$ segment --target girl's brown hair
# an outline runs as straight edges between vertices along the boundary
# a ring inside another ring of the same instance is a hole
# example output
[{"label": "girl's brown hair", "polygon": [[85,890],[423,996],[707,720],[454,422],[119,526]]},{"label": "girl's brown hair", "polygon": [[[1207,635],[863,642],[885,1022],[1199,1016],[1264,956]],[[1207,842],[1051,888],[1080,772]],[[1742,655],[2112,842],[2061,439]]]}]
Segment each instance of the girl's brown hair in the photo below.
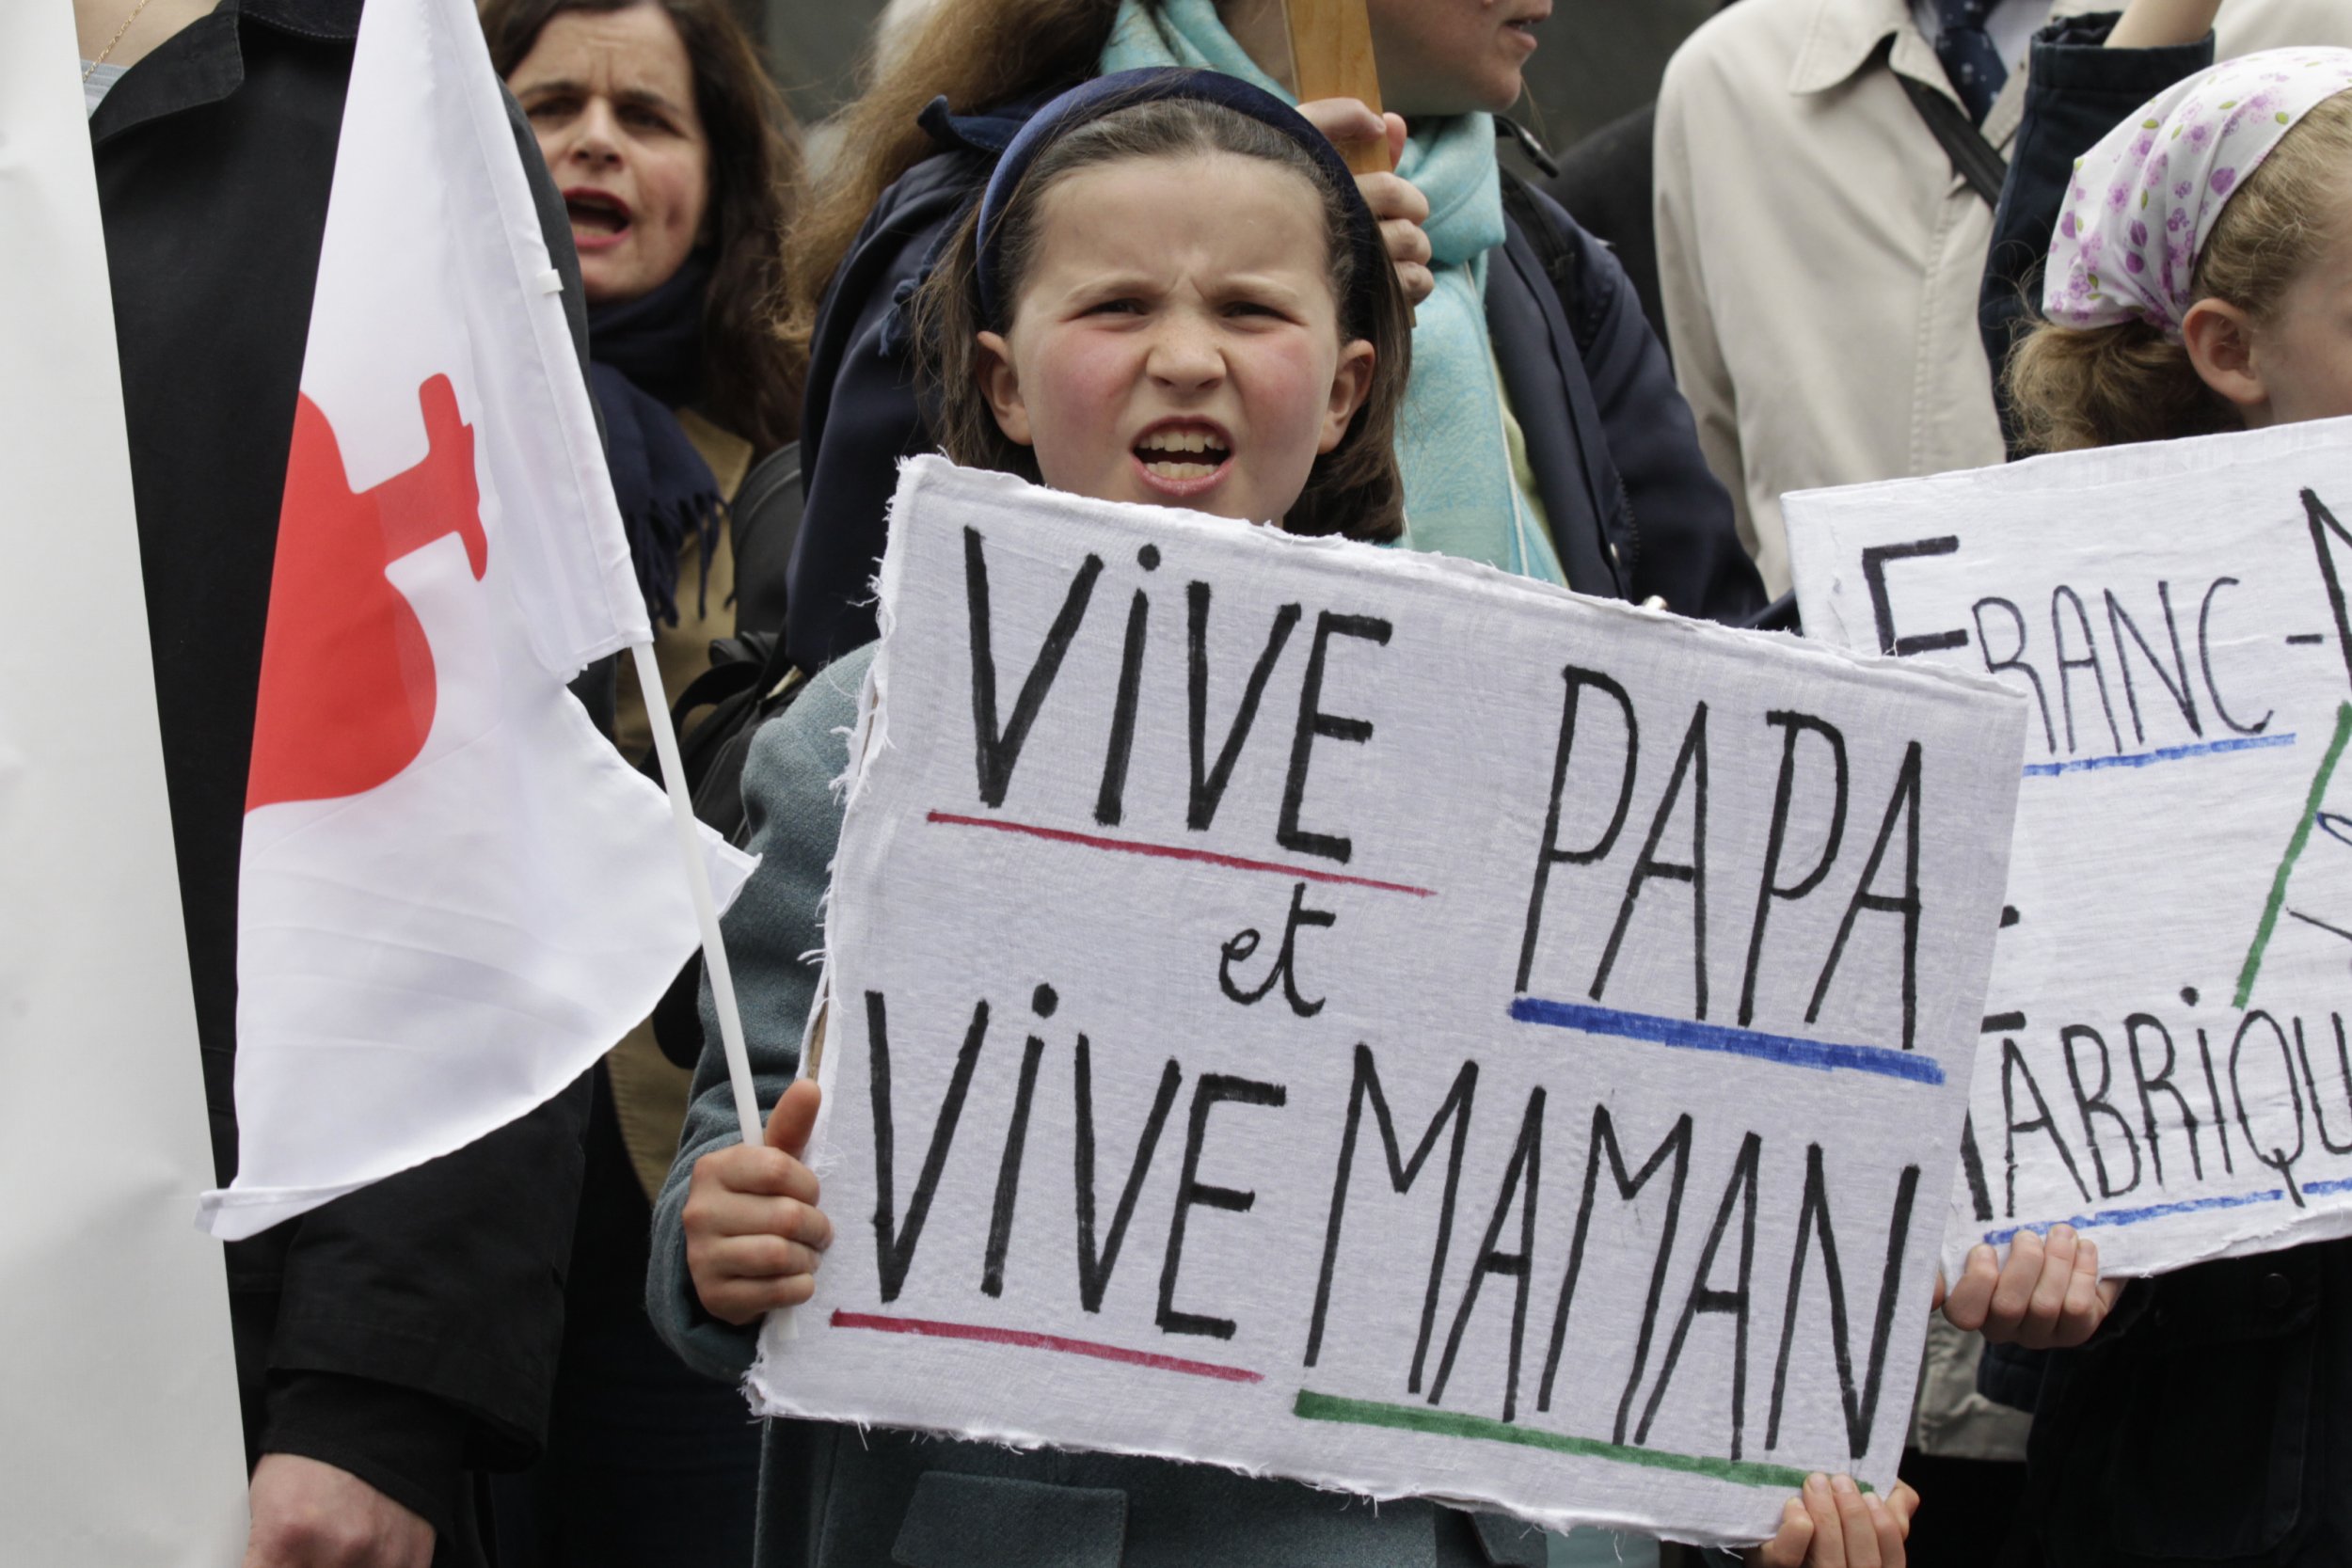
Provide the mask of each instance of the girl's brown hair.
[{"label": "girl's brown hair", "polygon": [[902,49],[882,66],[865,92],[836,118],[838,150],[800,206],[787,239],[788,273],[781,335],[804,364],[825,291],[884,189],[938,149],[916,118],[934,98],[944,96],[954,113],[972,113],[1034,95],[1054,93],[1094,77],[1116,19],[1120,0],[937,0]]},{"label": "girl's brown hair", "polygon": [[714,274],[706,296],[701,333],[705,381],[703,411],[764,453],[787,444],[796,433],[804,358],[775,329],[787,301],[782,246],[790,202],[801,178],[798,129],[763,67],[755,45],[721,0],[486,0],[481,14],[494,67],[502,78],[511,76],[531,51],[547,23],[561,12],[612,12],[644,4],[657,6],[676,28],[692,70],[697,110],[710,146]]},{"label": "girl's brown hair", "polygon": [[[1281,521],[1285,531],[1385,541],[1401,536],[1404,519],[1403,486],[1395,456],[1395,419],[1409,374],[1410,316],[1392,267],[1379,263],[1365,277],[1352,236],[1349,199],[1301,146],[1266,124],[1226,107],[1196,100],[1157,99],[1113,110],[1074,128],[1041,151],[995,220],[995,288],[1001,313],[1009,318],[1037,251],[1039,212],[1052,186],[1082,169],[1125,160],[1226,154],[1263,160],[1297,173],[1316,193],[1323,220],[1327,269],[1343,341],[1369,341],[1375,355],[1368,393],[1338,445],[1314,460],[1305,488]],[[1009,320],[987,320],[980,299],[977,264],[978,212],[964,221],[915,301],[918,371],[937,411],[932,422],[946,452],[956,462],[1040,479],[1033,451],[1006,437],[980,388],[978,332],[1006,330]]]},{"label": "girl's brown hair", "polygon": [[[2010,356],[2005,376],[2022,443],[2032,451],[2058,451],[2214,434],[2244,428],[2238,409],[2200,378],[2185,345],[2147,324],[2136,321],[2090,329],[2042,322],[2021,341]],[[2224,205],[2196,262],[2192,293],[2237,306],[2260,325],[2269,322],[2290,287],[2312,265],[2336,234],[2332,219],[2352,191],[2352,93],[2323,101],[2290,131]]]}]

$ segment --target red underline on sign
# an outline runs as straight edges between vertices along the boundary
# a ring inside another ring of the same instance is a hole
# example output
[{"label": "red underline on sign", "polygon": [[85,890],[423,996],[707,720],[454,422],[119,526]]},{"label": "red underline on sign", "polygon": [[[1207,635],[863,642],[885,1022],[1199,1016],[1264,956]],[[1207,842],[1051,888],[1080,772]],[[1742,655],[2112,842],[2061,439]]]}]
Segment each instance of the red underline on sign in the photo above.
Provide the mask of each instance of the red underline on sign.
[{"label": "red underline on sign", "polygon": [[830,1320],[832,1326],[964,1340],[1055,1352],[1230,1382],[1257,1384],[1263,1376],[1257,1371],[1046,1334],[971,1324],[834,1310]]},{"label": "red underline on sign", "polygon": [[975,817],[933,810],[927,815],[931,823],[994,830],[1088,847],[1160,858],[1192,861],[1227,868],[1427,897],[1436,896],[1435,890],[1327,871],[1317,868],[1241,858],[1200,849],[1113,838],[994,818]]}]

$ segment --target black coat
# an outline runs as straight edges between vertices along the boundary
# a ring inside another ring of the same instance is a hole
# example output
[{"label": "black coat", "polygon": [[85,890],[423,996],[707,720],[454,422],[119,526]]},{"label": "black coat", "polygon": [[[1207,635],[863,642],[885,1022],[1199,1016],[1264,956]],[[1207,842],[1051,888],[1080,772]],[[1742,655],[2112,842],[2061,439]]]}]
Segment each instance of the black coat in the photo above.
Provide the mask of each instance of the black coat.
[{"label": "black coat", "polygon": [[[246,778],[276,535],[317,261],[359,11],[358,0],[225,0],[125,73],[91,121],[119,343],[155,684],[216,1171],[224,1184],[236,1167],[233,1075],[237,879]],[[478,1561],[460,1465],[521,1463],[539,1444],[561,1326],[561,1288],[578,1189],[585,1094],[573,1091],[457,1153],[398,1175],[227,1249],[230,1302],[248,1450],[300,1452],[352,1471],[434,1522],[443,1541],[437,1562]],[[518,114],[515,121],[582,343],[577,267],[563,209]]]},{"label": "black coat", "polygon": [[[2201,1264],[2132,1285],[2098,1335],[2081,1350],[2044,1354],[1992,1346],[1979,1372],[1985,1393],[2036,1411],[2029,1445],[2026,1515],[2034,1521],[2042,1560],[2056,1568],[2145,1568],[2188,1562],[2232,1568],[2345,1568],[2352,1563],[2352,1240]],[[2034,325],[2043,262],[2077,159],[2155,94],[2213,62],[2213,40],[2162,49],[2105,49],[2113,15],[2053,24],[2035,42],[2026,106],[1996,220],[1979,311],[1988,352],[2000,365],[2015,334]]]},{"label": "black coat", "polygon": [[[1737,538],[1729,499],[1704,464],[1692,416],[1618,261],[1548,198],[1519,186],[1506,204],[1506,244],[1490,257],[1486,299],[1490,336],[1569,586],[1585,593],[1638,600],[1656,596],[1681,613],[1740,622],[1765,605],[1761,583]],[[807,503],[791,569],[787,637],[794,660],[813,670],[877,635],[869,583],[881,553],[898,459],[933,449],[917,404],[907,303],[1013,134],[1037,105],[1027,103],[981,117],[926,117],[944,150],[913,168],[882,195],[829,287],[817,328],[801,429]]]}]

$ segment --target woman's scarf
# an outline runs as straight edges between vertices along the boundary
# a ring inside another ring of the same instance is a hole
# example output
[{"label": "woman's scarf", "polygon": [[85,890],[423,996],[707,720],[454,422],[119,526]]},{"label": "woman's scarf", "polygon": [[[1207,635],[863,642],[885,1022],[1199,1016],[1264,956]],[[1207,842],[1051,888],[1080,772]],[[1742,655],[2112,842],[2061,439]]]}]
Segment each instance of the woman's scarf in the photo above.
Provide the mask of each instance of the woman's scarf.
[{"label": "woman's scarf", "polygon": [[2044,286],[2044,313],[2050,320],[2083,329],[2142,321],[2178,342],[2186,312],[2196,302],[2194,280],[2198,259],[2229,198],[2302,118],[2323,102],[2352,88],[2352,49],[2296,48],[2252,54],[2219,64],[2176,84],[2123,121],[2077,164],[2054,241]]},{"label": "woman's scarf", "polygon": [[699,540],[705,589],[722,508],[716,479],[671,411],[691,402],[702,389],[701,323],[712,269],[708,256],[697,251],[665,282],[636,300],[589,307],[590,382],[605,428],[608,461],[639,585],[651,618],[676,626],[678,558],[690,531]]},{"label": "woman's scarf", "polygon": [[[1398,453],[1406,495],[1406,546],[1485,562],[1540,581],[1565,581],[1554,549],[1518,478],[1507,442],[1503,388],[1487,333],[1484,306],[1487,253],[1504,242],[1505,230],[1492,116],[1470,114],[1422,121],[1407,141],[1396,172],[1422,191],[1433,209],[1425,229],[1432,245],[1437,291],[1416,308],[1411,380],[1397,421]],[[1163,0],[1157,7],[1124,0],[1100,66],[1104,71],[1176,65],[1214,70],[1241,78],[1294,104],[1298,101],[1253,62],[1217,18],[1214,0]]]}]

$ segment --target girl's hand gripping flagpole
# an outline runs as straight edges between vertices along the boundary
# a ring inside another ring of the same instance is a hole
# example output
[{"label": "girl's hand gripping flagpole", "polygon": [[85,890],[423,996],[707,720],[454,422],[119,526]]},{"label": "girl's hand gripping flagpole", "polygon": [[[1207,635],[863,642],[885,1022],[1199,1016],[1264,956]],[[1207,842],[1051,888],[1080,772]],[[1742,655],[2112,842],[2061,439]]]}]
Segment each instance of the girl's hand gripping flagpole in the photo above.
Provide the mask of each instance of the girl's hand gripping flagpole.
[{"label": "girl's hand gripping flagpole", "polygon": [[[646,709],[701,933],[706,973],[711,990],[742,1140],[755,1148],[764,1140],[762,1121],[749,1061],[743,1028],[697,822],[686,786],[685,772],[658,662],[650,642],[636,642],[629,647],[642,690],[647,694]],[[796,1336],[794,1307],[772,1308],[769,1314],[774,1332],[783,1338]]]}]

